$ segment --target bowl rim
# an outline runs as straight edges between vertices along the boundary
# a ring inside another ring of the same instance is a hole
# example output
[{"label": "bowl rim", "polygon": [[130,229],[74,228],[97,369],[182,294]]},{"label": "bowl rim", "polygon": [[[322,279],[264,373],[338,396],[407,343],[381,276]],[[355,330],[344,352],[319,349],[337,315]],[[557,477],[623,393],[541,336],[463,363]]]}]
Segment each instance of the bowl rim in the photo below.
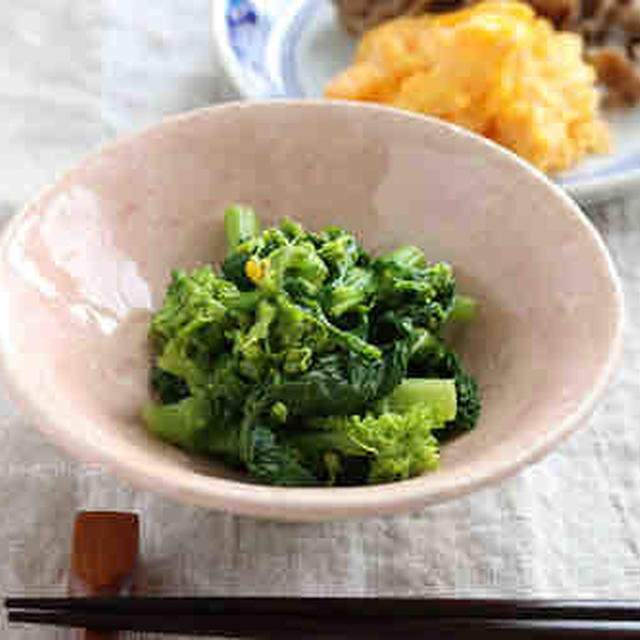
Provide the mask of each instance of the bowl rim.
[{"label": "bowl rim", "polygon": [[96,157],[155,133],[166,126],[235,109],[264,109],[273,108],[369,110],[393,114],[396,118],[422,121],[428,126],[450,131],[489,153],[509,157],[511,163],[546,185],[559,201],[559,213],[572,217],[603,260],[613,293],[614,330],[606,349],[606,359],[588,393],[584,395],[576,409],[517,456],[506,460],[478,463],[470,475],[441,482],[439,477],[426,475],[399,482],[373,486],[304,488],[263,486],[235,480],[200,474],[181,468],[178,478],[167,479],[161,464],[142,470],[125,458],[120,458],[99,446],[73,436],[56,416],[56,412],[39,406],[34,388],[20,383],[13,367],[7,337],[0,329],[0,373],[6,384],[11,398],[31,424],[56,445],[77,460],[100,466],[109,474],[138,488],[161,494],[175,501],[246,516],[298,522],[333,521],[396,514],[447,501],[500,482],[543,457],[576,429],[592,411],[598,399],[609,383],[621,355],[625,311],[622,284],[606,244],[592,222],[569,196],[546,176],[513,153],[485,138],[441,120],[384,106],[343,101],[292,99],[234,101],[182,112],[162,119],[134,133],[105,142],[84,155],[29,201],[5,226],[0,235],[0,256],[4,257],[11,240],[30,209],[77,169]]}]

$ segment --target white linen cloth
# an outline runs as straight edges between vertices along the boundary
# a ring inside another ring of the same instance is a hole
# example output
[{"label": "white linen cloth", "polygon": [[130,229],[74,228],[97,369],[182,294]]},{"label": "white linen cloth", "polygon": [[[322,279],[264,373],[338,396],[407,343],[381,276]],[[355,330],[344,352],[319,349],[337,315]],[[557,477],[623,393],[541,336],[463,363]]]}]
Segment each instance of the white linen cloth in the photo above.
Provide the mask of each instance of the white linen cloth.
[{"label": "white linen cloth", "polygon": [[[640,196],[611,203],[588,212],[611,251],[624,282],[628,318],[623,359],[617,374],[589,423],[546,458],[499,485],[454,501],[403,516],[333,524],[286,524],[254,520],[177,504],[157,495],[136,490],[102,474],[100,469],[74,462],[48,443],[18,414],[0,385],[0,586],[2,595],[64,595],[72,520],[77,509],[131,509],[142,516],[142,551],[150,593],[180,595],[313,595],[640,598],[640,322]],[[210,35],[210,4],[208,0],[102,0],[24,0],[3,4],[0,20],[0,214],[2,223],[58,173],[106,139],[133,132],[168,114],[235,97],[218,64]],[[68,637],[66,632],[33,627],[8,627],[2,616],[0,634],[12,640]]]}]

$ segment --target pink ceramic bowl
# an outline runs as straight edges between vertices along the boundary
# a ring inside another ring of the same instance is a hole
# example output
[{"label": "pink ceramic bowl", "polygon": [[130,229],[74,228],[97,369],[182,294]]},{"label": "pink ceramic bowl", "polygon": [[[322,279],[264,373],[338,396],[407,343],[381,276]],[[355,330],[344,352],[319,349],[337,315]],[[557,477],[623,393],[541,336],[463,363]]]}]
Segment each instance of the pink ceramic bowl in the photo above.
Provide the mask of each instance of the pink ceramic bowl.
[{"label": "pink ceramic bowl", "polygon": [[[375,106],[321,102],[242,102],[205,109],[168,120],[136,136],[108,145],[69,171],[9,223],[0,243],[0,355],[5,377],[16,400],[41,431],[78,459],[99,464],[123,479],[181,501],[242,514],[290,520],[327,520],[395,513],[460,496],[501,479],[542,456],[583,422],[605,387],[621,346],[622,297],[619,282],[603,242],[577,206],[558,188],[513,155],[484,140],[438,121]],[[359,233],[368,249],[379,250],[410,242],[422,246],[432,259],[452,262],[462,289],[480,299],[479,319],[461,335],[458,348],[480,380],[485,408],[476,430],[444,446],[440,470],[412,480],[383,486],[348,488],[276,488],[251,484],[221,467],[190,456],[147,435],[138,416],[147,396],[146,322],[161,300],[171,268],[223,257],[222,211],[235,201],[253,205],[267,224],[286,214],[314,228],[335,222]]]}]

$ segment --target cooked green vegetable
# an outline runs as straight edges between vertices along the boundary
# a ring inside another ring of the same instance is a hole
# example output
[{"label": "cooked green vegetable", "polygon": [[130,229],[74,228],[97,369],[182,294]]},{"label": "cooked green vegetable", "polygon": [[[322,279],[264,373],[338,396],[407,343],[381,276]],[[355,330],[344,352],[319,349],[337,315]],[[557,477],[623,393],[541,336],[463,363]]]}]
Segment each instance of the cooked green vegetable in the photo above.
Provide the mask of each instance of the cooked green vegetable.
[{"label": "cooked green vegetable", "polygon": [[237,205],[228,208],[224,216],[225,234],[229,251],[231,253],[235,251],[236,247],[245,241],[255,237],[259,232],[259,225],[257,217],[253,209]]},{"label": "cooked green vegetable", "polygon": [[453,306],[447,319],[449,321],[466,321],[471,320],[475,317],[477,303],[475,299],[469,296],[460,294],[456,294]]},{"label": "cooked green vegetable", "polygon": [[159,437],[186,450],[215,458],[246,472],[257,482],[289,486],[327,484],[347,485],[396,481],[414,476],[438,466],[440,439],[475,426],[480,412],[479,388],[454,351],[441,338],[443,328],[449,321],[472,319],[476,301],[457,292],[452,268],[444,262],[430,263],[420,249],[409,245],[375,257],[363,250],[353,235],[334,226],[313,234],[288,218],[261,232],[253,209],[236,205],[225,212],[225,230],[229,251],[218,272],[209,264],[188,272],[174,270],[161,308],[154,314],[148,330],[154,359],[149,378],[155,401],[142,412],[149,431]]},{"label": "cooked green vegetable", "polygon": [[456,417],[452,420],[447,421],[447,432],[441,435],[445,438],[461,431],[467,431],[475,427],[481,413],[481,401],[480,394],[476,380],[465,368],[459,357],[451,347],[447,345],[439,338],[425,331],[420,336],[419,340],[415,343],[409,366],[409,376],[446,378],[455,380],[457,404]]},{"label": "cooked green vegetable", "polygon": [[406,378],[388,395],[378,401],[376,409],[381,413],[386,412],[405,413],[410,411],[414,407],[421,404],[427,405],[435,416],[444,421],[453,421],[457,414],[457,397],[455,381],[451,379],[439,378]]},{"label": "cooked green vegetable", "polygon": [[364,415],[334,416],[314,420],[311,425],[288,436],[288,442],[300,451],[304,461],[317,477],[331,484],[354,484],[344,470],[350,468],[354,459],[361,459],[369,464],[360,467],[366,474],[363,480],[368,483],[378,483],[406,479],[437,467],[439,458],[438,442],[433,434],[433,430],[442,426],[442,421],[425,405],[418,405],[403,413],[387,412],[379,414],[369,413]]}]

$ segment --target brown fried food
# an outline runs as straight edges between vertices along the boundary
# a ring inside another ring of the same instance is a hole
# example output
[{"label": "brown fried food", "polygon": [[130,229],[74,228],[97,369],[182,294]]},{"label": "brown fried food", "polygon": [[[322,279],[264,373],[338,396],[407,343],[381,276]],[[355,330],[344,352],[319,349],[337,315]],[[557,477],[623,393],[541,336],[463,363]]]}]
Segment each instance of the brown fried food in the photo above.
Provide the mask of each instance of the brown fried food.
[{"label": "brown fried food", "polygon": [[355,34],[359,34],[376,26],[386,20],[402,15],[417,15],[428,12],[452,10],[471,4],[473,0],[334,0],[340,20],[348,32]]},{"label": "brown fried food", "polygon": [[579,16],[581,7],[580,0],[529,0],[528,3],[533,7],[537,14],[550,20],[558,29],[566,29],[575,24]]},{"label": "brown fried food", "polygon": [[606,106],[611,107],[627,106],[637,104],[640,100],[640,72],[637,67],[625,54],[624,50],[618,47],[607,46],[597,48],[588,52],[587,59],[595,68],[600,81],[609,88],[606,98]]}]

